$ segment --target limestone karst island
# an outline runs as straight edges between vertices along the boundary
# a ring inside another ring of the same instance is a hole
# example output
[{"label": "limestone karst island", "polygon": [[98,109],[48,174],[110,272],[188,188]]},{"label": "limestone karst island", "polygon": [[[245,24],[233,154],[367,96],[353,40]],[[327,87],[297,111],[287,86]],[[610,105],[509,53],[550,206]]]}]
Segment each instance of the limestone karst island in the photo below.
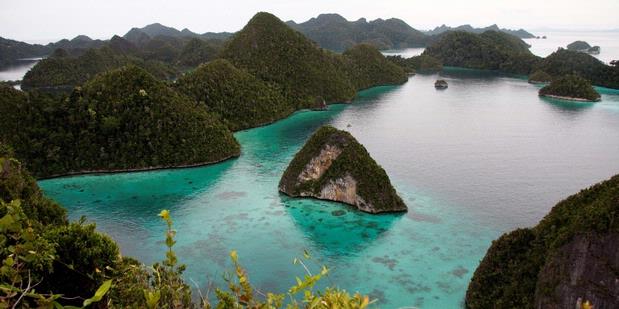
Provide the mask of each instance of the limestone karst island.
[{"label": "limestone karst island", "polygon": [[23,0],[0,3],[0,308],[125,308],[398,309],[403,308],[488,309],[619,309],[619,29],[617,1],[557,2],[522,1],[518,3],[446,0],[442,3],[342,1],[246,1],[208,2],[193,0],[88,2]]}]

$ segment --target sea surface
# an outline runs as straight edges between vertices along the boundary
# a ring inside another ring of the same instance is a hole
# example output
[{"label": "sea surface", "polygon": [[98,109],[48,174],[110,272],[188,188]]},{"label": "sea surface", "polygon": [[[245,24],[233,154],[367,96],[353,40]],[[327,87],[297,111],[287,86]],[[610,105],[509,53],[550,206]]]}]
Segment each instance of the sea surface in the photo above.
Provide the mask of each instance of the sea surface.
[{"label": "sea surface", "polygon": [[[41,58],[28,58],[26,59],[19,59],[16,63],[5,66],[0,67],[0,81],[11,81],[22,80],[24,76]],[[19,85],[15,85],[17,89],[20,89]]]},{"label": "sea surface", "polygon": [[[514,228],[533,226],[560,200],[619,172],[619,91],[599,88],[603,100],[598,103],[574,103],[537,97],[538,87],[518,78],[471,70],[448,68],[439,75],[417,75],[401,86],[379,87],[361,92],[352,104],[330,105],[328,111],[302,111],[271,125],[235,133],[243,148],[240,158],[205,167],[107,175],[91,175],[39,181],[44,191],[67,208],[71,219],[76,220],[83,216],[118,242],[124,255],[133,256],[148,264],[165,259],[165,224],[156,216],[163,208],[171,211],[178,242],[175,247],[181,263],[187,264],[186,278],[205,294],[210,282],[224,288],[223,273],[230,271],[229,250],[238,250],[241,264],[247,268],[252,283],[261,291],[285,292],[305,270],[292,262],[306,250],[311,253],[310,269],[317,273],[319,265],[327,265],[332,270],[319,286],[336,285],[349,291],[371,294],[379,308],[460,308],[471,276],[493,239]],[[292,199],[277,192],[280,177],[293,156],[316,129],[326,124],[350,131],[368,150],[375,160],[384,167],[409,209],[405,214],[370,215],[341,204],[309,199]],[[450,87],[443,91],[434,89],[433,82],[439,78],[446,79]]]},{"label": "sea surface", "polygon": [[566,48],[568,44],[578,40],[587,42],[592,46],[600,46],[601,50],[600,54],[596,55],[591,55],[608,64],[611,60],[619,60],[619,31],[582,31],[578,32],[570,31],[551,31],[547,32],[541,31],[532,33],[538,36],[547,36],[547,39],[525,39],[524,41],[531,45],[531,52],[541,57],[545,57],[549,55],[560,47]]}]

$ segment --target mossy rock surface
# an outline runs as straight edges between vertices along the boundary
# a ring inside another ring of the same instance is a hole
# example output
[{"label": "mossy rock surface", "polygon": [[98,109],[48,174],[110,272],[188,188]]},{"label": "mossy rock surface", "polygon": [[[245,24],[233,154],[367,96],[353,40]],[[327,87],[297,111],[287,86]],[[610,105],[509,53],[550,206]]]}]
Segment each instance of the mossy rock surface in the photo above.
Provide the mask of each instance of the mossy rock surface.
[{"label": "mossy rock surface", "polygon": [[556,98],[579,101],[593,101],[591,102],[599,101],[601,98],[600,94],[595,90],[589,81],[576,75],[568,75],[554,80],[548,85],[539,90],[539,96],[557,97]]},{"label": "mossy rock surface", "polygon": [[[615,288],[615,281],[609,279],[619,266],[619,262],[607,252],[619,252],[619,174],[610,179],[582,191],[558,203],[538,225],[532,228],[520,229],[502,236],[492,244],[473,276],[467,290],[465,302],[467,308],[537,308],[539,304],[544,308],[566,308],[564,304],[569,303],[570,308],[575,307],[577,299],[581,297],[582,301],[591,300],[596,308],[618,308],[619,291]],[[584,275],[573,276],[584,267],[592,272]],[[573,280],[573,278],[587,278],[587,280]],[[588,259],[578,258],[589,255]],[[604,248],[594,252],[588,251]]]},{"label": "mossy rock surface", "polygon": [[338,201],[354,205],[361,210],[372,213],[407,211],[406,206],[392,185],[384,169],[375,162],[364,147],[349,133],[330,126],[325,126],[317,130],[296,155],[282,176],[279,186],[280,191],[294,197],[305,196]]}]

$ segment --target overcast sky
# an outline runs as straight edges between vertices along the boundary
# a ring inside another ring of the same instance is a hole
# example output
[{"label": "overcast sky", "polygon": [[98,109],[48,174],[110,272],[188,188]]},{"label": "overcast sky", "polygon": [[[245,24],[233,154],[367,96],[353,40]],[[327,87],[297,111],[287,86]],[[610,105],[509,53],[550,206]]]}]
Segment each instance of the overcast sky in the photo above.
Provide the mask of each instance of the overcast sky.
[{"label": "overcast sky", "polygon": [[453,26],[465,24],[476,26],[486,26],[495,23],[502,27],[535,30],[544,28],[602,30],[619,28],[619,0],[519,0],[515,1],[493,0],[473,0],[465,1],[447,0],[435,1],[397,0],[313,0],[309,1],[289,0],[236,0],[218,1],[196,0],[0,0],[0,37],[41,43],[84,34],[94,38],[108,39],[114,34],[124,34],[131,28],[157,22],[180,29],[187,27],[194,32],[221,31],[237,31],[258,11],[271,12],[283,20],[304,21],[321,13],[338,13],[351,21],[363,17],[370,19],[396,17],[402,19],[417,29],[429,29],[442,24]]}]

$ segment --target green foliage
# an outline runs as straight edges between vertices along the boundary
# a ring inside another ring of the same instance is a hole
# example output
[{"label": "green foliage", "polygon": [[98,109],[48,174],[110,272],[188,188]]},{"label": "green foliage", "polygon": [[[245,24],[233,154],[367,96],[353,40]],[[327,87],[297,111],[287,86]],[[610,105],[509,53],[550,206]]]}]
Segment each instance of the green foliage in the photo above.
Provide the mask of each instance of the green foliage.
[{"label": "green foliage", "polygon": [[303,23],[297,24],[293,22],[288,23],[292,28],[302,33],[310,39],[318,43],[319,47],[339,52],[343,51],[357,44],[370,44],[380,49],[390,49],[425,46],[428,38],[421,32],[413,28],[400,19],[391,18],[386,20],[380,19],[368,22],[364,19],[352,22],[347,20],[341,16],[336,14],[322,14]]},{"label": "green foliage", "polygon": [[[606,181],[602,182],[571,196],[555,205],[548,215],[536,226],[530,229],[520,229],[504,235],[492,244],[473,276],[466,295],[466,308],[534,308],[534,299],[540,270],[562,245],[566,244],[576,235],[592,233],[619,233],[619,174]],[[555,287],[543,287],[542,293],[552,291]],[[559,282],[551,278],[547,278],[546,282]]]},{"label": "green foliage", "polygon": [[356,90],[377,85],[404,82],[406,77],[401,70],[387,62],[381,54],[367,45],[351,49],[342,56],[319,48],[313,42],[289,27],[276,17],[268,13],[257,13],[243,29],[232,37],[222,52],[222,56],[231,61],[234,65],[247,71],[263,81],[277,85],[281,90],[289,105],[298,108],[320,108],[323,100],[328,103],[349,101],[354,97]]},{"label": "green foliage", "polygon": [[585,41],[575,41],[567,45],[567,49],[573,51],[585,51],[592,47]]},{"label": "green foliage", "polygon": [[[286,188],[285,192],[293,196],[298,196],[301,191],[308,191],[318,194],[323,186],[330,181],[334,181],[348,174],[357,181],[357,194],[367,202],[372,204],[377,211],[389,211],[406,209],[404,202],[397,194],[383,168],[372,159],[366,149],[359,143],[348,132],[339,130],[330,126],[323,126],[314,133],[299,152],[295,156],[284,173],[280,181],[279,188]],[[313,158],[318,156],[325,145],[336,146],[342,150],[341,154],[335,159],[325,173],[318,180],[312,180],[297,184],[297,179],[308,162]]]},{"label": "green foliage", "polygon": [[600,94],[596,92],[589,81],[576,75],[568,75],[554,80],[548,85],[538,91],[540,96],[558,96],[570,98],[582,99],[592,101],[596,101],[600,100]]},{"label": "green foliage", "polygon": [[407,75],[403,69],[387,60],[375,47],[365,44],[361,44],[353,47],[347,50],[344,55],[352,64],[347,66],[356,89],[363,89],[383,84],[401,84],[407,81]]},{"label": "green foliage", "polygon": [[22,166],[20,162],[12,158],[12,151],[6,146],[0,143],[0,149],[7,149],[4,151],[0,151],[0,202],[8,203],[14,200],[21,200],[20,207],[24,212],[27,218],[31,219],[33,224],[40,223],[44,225],[51,224],[62,224],[66,223],[66,211],[56,203],[45,197],[39,188],[34,178],[28,174]]},{"label": "green foliage", "polygon": [[30,44],[13,40],[7,39],[0,37],[0,66],[8,65],[14,63],[20,59],[36,57],[41,57],[46,55],[50,53],[50,49],[46,46],[41,45],[37,44]]},{"label": "green foliage", "polygon": [[300,33],[293,30],[276,17],[268,13],[257,13],[245,27],[231,38],[223,51],[222,56],[230,61],[236,66],[246,70],[263,81],[276,84],[280,86],[285,97],[291,106],[298,108],[316,107],[317,98],[321,98],[328,102],[342,102],[351,100],[355,94],[355,89],[354,85],[347,76],[341,57],[332,53],[320,49]]},{"label": "green foliage", "polygon": [[590,80],[592,84],[610,88],[619,89],[619,67],[615,66],[608,66],[589,54],[566,50],[567,49],[560,49],[544,59],[536,68],[546,72],[556,78],[565,75],[574,74],[584,78]]},{"label": "green foliage", "polygon": [[[372,303],[368,297],[357,293],[352,296],[345,291],[334,288],[328,288],[323,292],[315,292],[314,288],[317,282],[328,275],[329,270],[326,266],[322,266],[319,272],[313,274],[307,264],[312,258],[306,251],[303,258],[294,260],[294,264],[299,264],[305,269],[306,275],[302,278],[296,277],[296,284],[290,288],[286,294],[279,294],[267,293],[262,300],[257,298],[254,290],[244,269],[240,266],[236,251],[232,251],[230,256],[234,266],[235,274],[235,279],[231,278],[227,278],[229,291],[224,291],[217,288],[216,293],[218,301],[216,308],[258,308],[271,309],[282,308],[283,302],[287,295],[290,301],[285,308],[290,309],[309,308],[324,309],[336,308],[357,309],[364,309]],[[203,302],[205,308],[212,308],[208,302]],[[297,295],[302,295],[300,302]]]},{"label": "green foliage", "polygon": [[201,64],[215,59],[220,51],[221,48],[222,47],[198,38],[194,38],[185,44],[178,57],[178,63],[182,66],[191,67],[195,67]]},{"label": "green foliage", "polygon": [[100,75],[90,81],[81,88],[76,88],[70,96],[55,97],[36,93],[25,93],[0,87],[0,115],[7,115],[6,120],[0,123],[0,137],[13,146],[18,157],[38,176],[47,176],[84,171],[126,170],[199,164],[215,162],[239,155],[240,147],[229,130],[214,116],[185,96],[179,94],[140,68],[129,66]]},{"label": "green foliage", "polygon": [[[115,242],[109,237],[95,231],[95,224],[85,225],[78,223],[58,226],[44,232],[42,238],[53,244],[57,257],[54,262],[53,271],[46,276],[42,284],[44,290],[51,290],[56,293],[86,298],[98,288],[113,271],[120,262],[119,250]],[[80,300],[74,304],[81,304]]]},{"label": "green foliage", "polygon": [[177,89],[191,97],[195,100],[207,106],[208,110],[218,114],[223,121],[231,129],[235,131],[267,124],[287,116],[294,111],[293,106],[289,105],[280,93],[278,89],[260,80],[243,70],[235,68],[231,63],[223,59],[219,59],[202,65],[195,70],[181,77],[176,83]]},{"label": "green foliage", "polygon": [[29,71],[25,75],[22,82],[22,89],[28,89],[39,88],[53,90],[62,90],[66,91],[71,89],[77,85],[81,85],[91,78],[100,73],[119,68],[123,66],[131,64],[139,66],[161,79],[167,79],[176,75],[175,70],[159,62],[151,60],[144,60],[118,53],[107,47],[97,49],[89,49],[82,55],[76,57],[66,56],[54,56],[41,60]]},{"label": "green foliage", "polygon": [[439,40],[428,47],[423,54],[435,57],[441,61],[444,65],[476,69],[494,70],[498,70],[510,73],[523,74],[528,74],[532,69],[541,59],[533,55],[528,49],[528,45],[520,39],[516,37],[502,32],[494,31],[487,31],[481,34],[477,34],[465,32],[448,32],[442,35]]},{"label": "green foliage", "polygon": [[529,76],[528,81],[531,83],[548,83],[552,81],[552,76],[544,71],[540,70],[537,70]]},{"label": "green foliage", "polygon": [[431,56],[426,54],[415,56],[408,58],[404,58],[401,56],[387,56],[386,58],[393,63],[398,65],[403,68],[406,72],[413,73],[419,72],[420,73],[432,73],[441,71],[443,68],[442,62],[439,60]]}]

